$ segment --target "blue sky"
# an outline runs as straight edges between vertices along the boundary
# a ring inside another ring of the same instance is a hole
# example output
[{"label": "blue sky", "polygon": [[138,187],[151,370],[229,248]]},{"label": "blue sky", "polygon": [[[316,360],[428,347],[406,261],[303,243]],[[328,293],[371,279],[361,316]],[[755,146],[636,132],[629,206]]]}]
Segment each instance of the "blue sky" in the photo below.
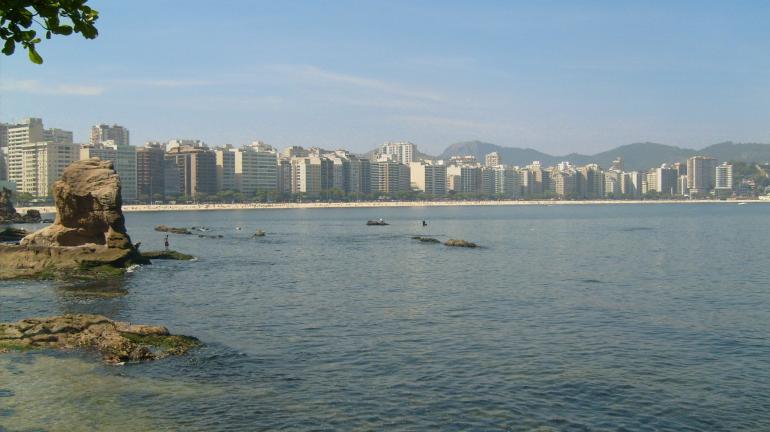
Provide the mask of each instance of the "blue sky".
[{"label": "blue sky", "polygon": [[97,122],[119,123],[131,129],[133,144],[173,138],[198,138],[214,145],[228,143],[240,145],[259,139],[279,147],[298,145],[366,151],[387,140],[410,140],[429,153],[437,153],[453,142],[478,139],[507,146],[530,147],[553,153],[593,153],[631,142],[648,141],[698,148],[721,141],[770,142],[770,2],[478,1],[384,1],[286,2],[185,0],[125,1],[92,0],[88,3],[100,11],[100,36],[91,42],[78,37],[58,37],[39,46],[46,64],[33,66],[24,55],[0,58],[0,119],[7,122],[29,116],[43,117],[47,126],[74,130],[76,140],[86,141],[89,126]]}]

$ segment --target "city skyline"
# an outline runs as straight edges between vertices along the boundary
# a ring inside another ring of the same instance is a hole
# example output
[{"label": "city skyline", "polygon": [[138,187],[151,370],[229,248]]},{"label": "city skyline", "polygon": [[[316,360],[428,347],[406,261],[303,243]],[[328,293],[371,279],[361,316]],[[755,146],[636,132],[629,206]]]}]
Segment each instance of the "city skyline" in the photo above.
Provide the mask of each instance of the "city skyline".
[{"label": "city skyline", "polygon": [[[0,111],[5,122],[33,115],[75,130],[75,141],[86,142],[90,124],[119,122],[132,129],[134,143],[175,138],[197,138],[215,145],[229,143],[239,145],[258,139],[283,146],[300,145],[368,151],[388,140],[410,140],[432,155],[454,142],[480,140],[510,147],[532,148],[555,154],[594,153],[620,145],[648,141],[699,149],[719,141],[770,142],[770,100],[763,72],[767,67],[768,32],[759,22],[768,6],[685,2],[674,5],[577,5],[559,2],[547,5],[463,4],[339,3],[322,8],[311,4],[232,3],[212,11],[201,2],[190,2],[180,11],[167,4],[147,6],[96,1],[93,6],[100,11],[101,34],[96,40],[50,40],[40,48],[50,68],[40,68],[19,55],[3,59]],[[230,36],[226,38],[206,38],[211,32]]]}]

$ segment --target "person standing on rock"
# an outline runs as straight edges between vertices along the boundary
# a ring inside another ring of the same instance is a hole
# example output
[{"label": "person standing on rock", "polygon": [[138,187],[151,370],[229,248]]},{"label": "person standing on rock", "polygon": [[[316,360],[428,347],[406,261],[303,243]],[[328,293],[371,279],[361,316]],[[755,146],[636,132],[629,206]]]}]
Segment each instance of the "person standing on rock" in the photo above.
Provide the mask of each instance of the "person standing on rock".
[{"label": "person standing on rock", "polygon": [[165,250],[168,251],[169,249],[169,238],[168,233],[165,237],[164,242],[165,246]]}]

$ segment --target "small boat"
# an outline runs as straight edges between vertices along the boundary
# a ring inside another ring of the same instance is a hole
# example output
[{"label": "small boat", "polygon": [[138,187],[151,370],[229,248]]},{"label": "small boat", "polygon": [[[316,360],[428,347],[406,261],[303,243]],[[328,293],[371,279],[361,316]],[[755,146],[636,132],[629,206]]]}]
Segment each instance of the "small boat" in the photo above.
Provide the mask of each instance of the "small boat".
[{"label": "small boat", "polygon": [[740,202],[736,205],[744,205],[747,203],[745,202]]},{"label": "small boat", "polygon": [[368,220],[366,224],[366,225],[373,226],[381,226],[390,225],[382,219],[377,219],[379,220]]}]

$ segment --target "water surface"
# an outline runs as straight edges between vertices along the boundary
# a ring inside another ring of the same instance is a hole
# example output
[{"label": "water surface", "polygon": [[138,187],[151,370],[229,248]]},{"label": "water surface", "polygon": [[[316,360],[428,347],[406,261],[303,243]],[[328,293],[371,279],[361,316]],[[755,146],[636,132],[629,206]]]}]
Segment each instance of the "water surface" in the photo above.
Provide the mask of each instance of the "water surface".
[{"label": "water surface", "polygon": [[[124,280],[86,284],[22,281],[0,282],[0,321],[34,316],[86,312],[139,323],[163,323],[173,332],[198,336],[206,345],[187,356],[119,367],[102,365],[92,353],[42,352],[0,355],[0,431],[126,430],[490,430],[770,430],[770,257],[770,208],[762,205],[724,205],[669,205],[460,207],[127,213],[128,232],[146,250],[162,248],[164,234],[152,231],[154,225],[207,226],[206,235],[224,235],[220,240],[171,234],[171,247],[198,256],[195,262],[161,262],[140,268]],[[467,239],[485,246],[479,249],[452,248],[410,240],[412,235]],[[365,227],[365,220],[383,217],[391,226]],[[257,228],[269,233],[263,238],[249,238]]]}]

